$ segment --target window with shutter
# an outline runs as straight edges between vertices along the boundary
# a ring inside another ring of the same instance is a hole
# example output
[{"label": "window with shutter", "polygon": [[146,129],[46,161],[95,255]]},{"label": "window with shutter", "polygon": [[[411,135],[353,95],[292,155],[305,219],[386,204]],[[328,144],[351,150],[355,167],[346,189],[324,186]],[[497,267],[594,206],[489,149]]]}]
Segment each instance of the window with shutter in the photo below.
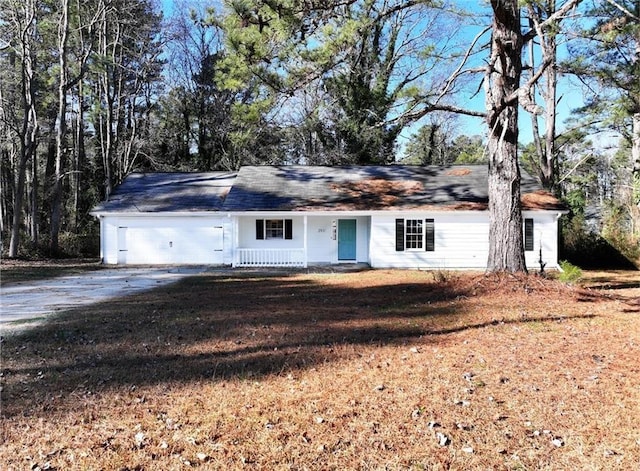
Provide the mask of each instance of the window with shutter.
[{"label": "window with shutter", "polygon": [[293,223],[292,219],[258,219],[256,222],[256,240],[273,239],[293,239]]},{"label": "window with shutter", "polygon": [[435,226],[434,219],[396,219],[395,223],[396,235],[396,251],[413,250],[435,251]]}]

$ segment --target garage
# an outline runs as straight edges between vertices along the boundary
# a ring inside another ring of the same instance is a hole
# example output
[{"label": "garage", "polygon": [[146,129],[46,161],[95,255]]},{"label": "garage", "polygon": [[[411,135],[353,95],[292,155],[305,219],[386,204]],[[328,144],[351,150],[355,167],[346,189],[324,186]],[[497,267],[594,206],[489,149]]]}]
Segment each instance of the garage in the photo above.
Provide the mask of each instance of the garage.
[{"label": "garage", "polygon": [[209,172],[205,173],[135,173],[128,176],[114,191],[107,200],[94,208],[91,214],[100,219],[100,241],[101,257],[104,264],[116,265],[232,265],[232,224],[229,215],[221,212],[222,205],[236,176],[235,172]]},{"label": "garage", "polygon": [[205,264],[220,265],[224,263],[224,235],[223,222],[219,220],[194,221],[186,218],[175,218],[174,221],[153,220],[142,225],[137,221],[119,221],[118,230],[118,264],[168,264],[172,265],[195,264]]}]

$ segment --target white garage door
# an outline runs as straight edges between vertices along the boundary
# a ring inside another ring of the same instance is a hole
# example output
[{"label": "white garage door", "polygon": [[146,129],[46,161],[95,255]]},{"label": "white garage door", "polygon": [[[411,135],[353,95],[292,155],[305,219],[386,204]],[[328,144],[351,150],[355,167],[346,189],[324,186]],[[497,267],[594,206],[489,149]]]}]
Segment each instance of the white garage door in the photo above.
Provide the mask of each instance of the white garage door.
[{"label": "white garage door", "polygon": [[223,264],[223,229],[221,225],[212,225],[210,221],[206,223],[195,223],[191,221],[176,222],[170,225],[151,225],[137,226],[132,224],[118,227],[118,264]]}]

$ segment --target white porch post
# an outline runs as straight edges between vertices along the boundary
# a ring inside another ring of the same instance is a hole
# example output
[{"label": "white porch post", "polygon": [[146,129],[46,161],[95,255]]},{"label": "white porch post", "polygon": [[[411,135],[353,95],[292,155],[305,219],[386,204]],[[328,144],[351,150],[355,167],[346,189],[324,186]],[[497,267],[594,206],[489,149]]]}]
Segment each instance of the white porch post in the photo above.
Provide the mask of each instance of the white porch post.
[{"label": "white porch post", "polygon": [[106,232],[104,216],[100,215],[99,217],[100,231],[100,256],[101,264],[105,264],[105,252],[104,247],[106,239],[106,235],[105,237]]},{"label": "white porch post", "polygon": [[238,220],[238,216],[232,216],[232,248],[231,246],[232,253],[232,267],[236,267],[239,261],[238,258],[239,236]]},{"label": "white porch post", "polygon": [[307,268],[308,264],[307,240],[308,238],[308,216],[305,214],[303,219],[304,223],[304,238],[303,242],[304,256],[304,268]]}]

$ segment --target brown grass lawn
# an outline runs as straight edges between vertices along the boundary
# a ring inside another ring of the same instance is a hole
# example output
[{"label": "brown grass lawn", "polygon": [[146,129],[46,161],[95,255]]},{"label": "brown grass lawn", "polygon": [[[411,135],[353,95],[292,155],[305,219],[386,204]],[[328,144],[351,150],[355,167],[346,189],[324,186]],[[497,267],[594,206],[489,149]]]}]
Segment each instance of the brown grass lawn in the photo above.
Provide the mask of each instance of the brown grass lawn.
[{"label": "brown grass lawn", "polygon": [[446,273],[438,283],[433,273],[413,271],[371,271],[339,274],[315,273],[252,274],[239,271],[230,275],[208,273],[159,290],[60,314],[46,325],[2,339],[2,430],[0,436],[0,460],[4,469],[118,469],[122,470],[221,469],[313,470],[434,469],[515,469],[582,470],[640,469],[640,277],[637,272],[590,274],[588,288],[578,288],[543,279]]},{"label": "brown grass lawn", "polygon": [[65,275],[74,275],[96,270],[105,267],[100,264],[99,259],[54,259],[38,261],[17,260],[3,259],[0,265],[0,286],[3,286],[18,282],[25,282],[53,278]]}]

